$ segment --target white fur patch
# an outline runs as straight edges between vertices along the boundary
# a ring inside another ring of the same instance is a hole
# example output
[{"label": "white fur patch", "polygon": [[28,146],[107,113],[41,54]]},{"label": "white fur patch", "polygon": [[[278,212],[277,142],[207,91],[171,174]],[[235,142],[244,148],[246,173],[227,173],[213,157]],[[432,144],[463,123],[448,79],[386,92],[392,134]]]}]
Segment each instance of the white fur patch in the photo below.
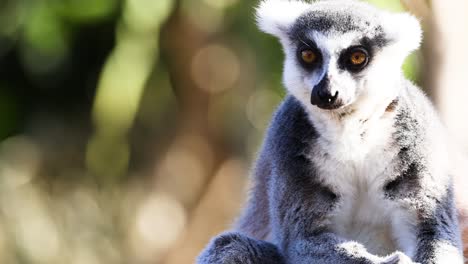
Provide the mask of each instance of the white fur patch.
[{"label": "white fur patch", "polygon": [[299,17],[310,8],[310,4],[302,1],[276,0],[263,0],[259,5],[256,10],[257,23],[260,29],[266,33],[279,37],[284,37],[286,31],[296,20]]},{"label": "white fur patch", "polygon": [[394,44],[398,50],[398,51],[406,53],[406,55],[419,48],[422,40],[422,30],[419,21],[413,16],[407,13],[386,13],[382,18],[382,24],[384,27],[384,31],[389,35],[391,39],[396,40]]},{"label": "white fur patch", "polygon": [[434,259],[434,263],[444,263],[457,264],[461,264],[463,263],[463,259],[460,255],[457,248],[451,245],[449,242],[445,241],[439,241],[437,244],[436,248],[437,248],[435,253],[436,259]]}]

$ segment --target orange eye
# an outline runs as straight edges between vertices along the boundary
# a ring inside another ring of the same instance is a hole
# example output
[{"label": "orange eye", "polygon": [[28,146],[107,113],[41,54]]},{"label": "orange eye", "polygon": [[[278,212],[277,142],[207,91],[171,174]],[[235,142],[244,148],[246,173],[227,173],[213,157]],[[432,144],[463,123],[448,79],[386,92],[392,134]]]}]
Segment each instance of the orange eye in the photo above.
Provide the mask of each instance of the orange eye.
[{"label": "orange eye", "polygon": [[349,59],[351,64],[357,66],[363,64],[367,61],[367,54],[361,51],[356,51],[352,53],[351,54]]},{"label": "orange eye", "polygon": [[316,62],[317,58],[317,56],[315,52],[311,50],[305,50],[301,52],[301,57],[304,62],[308,64],[312,64],[312,63]]}]

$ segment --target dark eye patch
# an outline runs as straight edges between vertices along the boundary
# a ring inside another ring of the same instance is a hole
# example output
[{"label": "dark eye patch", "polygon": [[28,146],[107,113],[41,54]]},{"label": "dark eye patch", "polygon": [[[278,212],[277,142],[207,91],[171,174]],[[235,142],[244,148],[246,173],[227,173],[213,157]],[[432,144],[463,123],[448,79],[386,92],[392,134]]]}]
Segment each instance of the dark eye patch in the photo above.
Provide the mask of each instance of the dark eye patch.
[{"label": "dark eye patch", "polygon": [[347,70],[353,73],[357,73],[361,71],[368,66],[372,58],[373,50],[363,42],[364,45],[358,45],[352,46],[342,51],[339,58],[338,63],[339,68],[343,70]]},{"label": "dark eye patch", "polygon": [[[316,69],[322,62],[322,55],[320,51],[314,43],[310,41],[306,41],[301,39],[299,39],[299,43],[296,52],[296,58],[300,65],[305,69],[310,71]],[[303,59],[304,52],[310,52],[314,54],[315,58],[313,62],[312,63],[308,62]]]},{"label": "dark eye patch", "polygon": [[[361,71],[367,67],[371,62],[374,56],[379,50],[384,48],[391,40],[387,39],[383,33],[379,34],[375,34],[372,38],[365,37],[360,40],[357,45],[352,46],[342,51],[338,63],[340,69],[345,70],[349,70],[350,72],[357,73]],[[367,54],[367,61],[364,66],[358,67],[350,66],[348,62],[352,52],[355,48],[360,48],[364,50]],[[378,30],[375,32],[379,32]]]}]

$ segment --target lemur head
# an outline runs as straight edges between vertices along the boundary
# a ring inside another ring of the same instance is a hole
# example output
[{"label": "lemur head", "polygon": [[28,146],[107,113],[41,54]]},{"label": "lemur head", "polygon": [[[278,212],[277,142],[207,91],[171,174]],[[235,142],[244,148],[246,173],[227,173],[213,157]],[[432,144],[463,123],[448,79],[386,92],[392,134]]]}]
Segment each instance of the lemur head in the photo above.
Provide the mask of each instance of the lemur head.
[{"label": "lemur head", "polygon": [[421,29],[417,19],[407,13],[392,13],[380,10],[362,2],[351,0],[332,0],[309,3],[300,1],[276,0],[263,0],[257,9],[257,21],[261,30],[277,37],[282,44],[285,52],[284,83],[289,92],[304,103],[311,105],[318,111],[336,112],[343,111],[353,105],[366,102],[390,102],[398,95],[397,81],[401,81],[401,65],[410,52],[420,47]]}]

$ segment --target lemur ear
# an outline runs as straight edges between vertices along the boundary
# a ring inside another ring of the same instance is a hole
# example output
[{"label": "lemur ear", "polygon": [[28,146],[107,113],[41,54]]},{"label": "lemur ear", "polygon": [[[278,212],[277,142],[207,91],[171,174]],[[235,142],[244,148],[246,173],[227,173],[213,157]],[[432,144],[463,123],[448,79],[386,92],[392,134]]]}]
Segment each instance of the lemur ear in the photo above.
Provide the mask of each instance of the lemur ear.
[{"label": "lemur ear", "polygon": [[256,16],[258,27],[264,32],[280,38],[285,36],[287,31],[293,24],[297,18],[307,10],[311,5],[303,1],[291,0],[262,0],[256,10]]},{"label": "lemur ear", "polygon": [[419,48],[422,40],[422,31],[421,26],[417,18],[407,13],[400,13],[396,14],[388,14],[385,19],[387,20],[385,24],[386,28],[385,30],[389,35],[392,40],[396,42],[393,43],[404,52],[408,54],[415,50]]}]

